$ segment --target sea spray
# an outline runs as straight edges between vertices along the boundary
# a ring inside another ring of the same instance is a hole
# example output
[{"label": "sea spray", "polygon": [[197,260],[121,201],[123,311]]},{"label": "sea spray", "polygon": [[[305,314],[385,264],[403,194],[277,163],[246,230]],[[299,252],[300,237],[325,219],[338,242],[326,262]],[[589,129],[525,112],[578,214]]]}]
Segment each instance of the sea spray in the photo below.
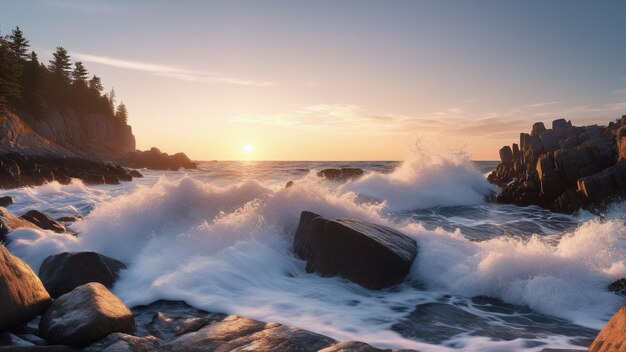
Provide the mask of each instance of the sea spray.
[{"label": "sea spray", "polygon": [[[573,320],[585,326],[598,328],[623,300],[605,290],[609,282],[626,274],[623,217],[586,220],[580,227],[564,232],[553,231],[547,236],[495,236],[486,233],[481,241],[469,241],[460,230],[429,229],[407,217],[388,217],[389,207],[410,208],[420,204],[408,202],[409,197],[392,200],[383,197],[383,203],[362,201],[358,181],[341,187],[324,182],[312,173],[301,173],[294,186],[288,189],[264,181],[232,179],[228,182],[211,182],[197,174],[164,176],[151,175],[122,191],[104,186],[96,187],[52,185],[52,193],[66,196],[68,205],[74,200],[95,204],[95,208],[80,222],[72,226],[79,236],[23,229],[12,232],[9,248],[37,269],[45,256],[63,251],[93,250],[125,262],[128,266],[113,289],[128,305],[146,304],[158,299],[184,300],[199,308],[283,323],[325,334],[341,340],[362,340],[383,347],[404,347],[446,351],[458,348],[471,351],[536,349],[537,344],[547,343],[549,347],[572,348],[567,336],[546,332],[511,341],[472,336],[472,326],[467,326],[465,332],[451,335],[437,347],[397,333],[394,327],[419,305],[448,301],[451,294],[456,307],[474,314],[487,324],[501,322],[501,313],[472,309],[471,297],[480,295],[499,298],[507,302],[530,307],[539,312]],[[387,290],[371,291],[337,277],[325,278],[305,271],[305,263],[292,255],[292,236],[302,209],[333,217],[353,217],[394,227],[415,238],[420,245],[420,251],[407,282]],[[459,178],[451,170],[466,170],[467,166],[444,162],[423,170],[414,166],[390,175],[371,174],[384,183],[411,172],[434,173],[438,176],[405,176],[413,179],[438,181],[432,186],[467,182],[471,189],[480,184],[473,177]],[[34,192],[33,203],[37,204],[47,190],[35,188],[16,191],[18,198],[28,202],[27,192]],[[414,186],[407,182],[397,185],[404,193],[427,185]],[[439,199],[438,207],[449,205],[447,196]],[[484,204],[480,199],[481,206],[498,211],[497,205]],[[498,222],[498,218],[489,218],[482,221]],[[284,174],[282,181],[295,175]],[[476,218],[467,223],[479,223]]]}]

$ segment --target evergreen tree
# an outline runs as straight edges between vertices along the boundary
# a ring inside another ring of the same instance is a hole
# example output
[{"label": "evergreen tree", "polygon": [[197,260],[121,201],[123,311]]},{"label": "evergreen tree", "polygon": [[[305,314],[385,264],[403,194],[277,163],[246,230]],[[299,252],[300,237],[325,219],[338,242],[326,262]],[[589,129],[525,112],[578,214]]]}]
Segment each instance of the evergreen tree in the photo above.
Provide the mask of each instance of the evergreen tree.
[{"label": "evergreen tree", "polygon": [[63,78],[69,79],[70,75],[71,69],[70,57],[66,50],[62,47],[57,47],[55,53],[53,53],[53,59],[49,61],[48,70],[59,79]]},{"label": "evergreen tree", "polygon": [[101,79],[95,75],[90,79],[89,84],[89,88],[95,91],[99,94],[104,90],[104,88],[102,84]]},{"label": "evergreen tree", "polygon": [[74,84],[77,84],[86,85],[88,74],[88,73],[82,62],[78,61],[74,63],[75,68],[72,72],[72,80]]},{"label": "evergreen tree", "polygon": [[127,108],[123,102],[121,102],[117,108],[116,112],[115,113],[115,118],[116,118],[118,122],[122,123],[125,125],[127,124],[128,116]]},{"label": "evergreen tree", "polygon": [[110,115],[113,116],[115,116],[116,109],[115,108],[115,99],[116,97],[114,89],[112,88],[108,95],[105,95],[108,101]]},{"label": "evergreen tree", "polygon": [[20,83],[21,69],[19,61],[13,54],[9,44],[6,39],[0,37],[0,109],[3,109],[15,104],[15,103],[20,97],[22,88]]},{"label": "evergreen tree", "polygon": [[13,30],[11,35],[7,36],[8,43],[11,51],[16,57],[22,59],[26,59],[28,56],[29,40],[25,39],[22,32],[18,26]]},{"label": "evergreen tree", "polygon": [[23,92],[21,102],[21,108],[38,117],[43,117],[47,111],[47,105],[44,99],[44,82],[46,70],[40,65],[37,54],[33,51],[24,65],[22,80]]}]

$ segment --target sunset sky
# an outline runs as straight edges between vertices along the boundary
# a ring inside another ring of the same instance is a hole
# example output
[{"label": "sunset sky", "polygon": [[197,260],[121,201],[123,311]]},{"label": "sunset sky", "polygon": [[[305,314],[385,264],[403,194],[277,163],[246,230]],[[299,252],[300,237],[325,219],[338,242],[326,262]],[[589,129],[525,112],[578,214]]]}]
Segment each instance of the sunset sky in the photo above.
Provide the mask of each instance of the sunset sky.
[{"label": "sunset sky", "polygon": [[118,96],[127,106],[139,149],[157,146],[170,153],[184,151],[193,159],[348,160],[397,160],[405,158],[417,141],[427,150],[464,149],[476,160],[496,159],[499,146],[517,141],[520,131],[529,129],[533,122],[565,117],[576,124],[605,123],[626,113],[626,1],[222,1],[168,1],[0,0],[0,23],[3,36],[19,25],[45,63],[56,46],[63,45],[74,59],[83,61],[89,70],[101,77],[107,89],[114,87]]}]

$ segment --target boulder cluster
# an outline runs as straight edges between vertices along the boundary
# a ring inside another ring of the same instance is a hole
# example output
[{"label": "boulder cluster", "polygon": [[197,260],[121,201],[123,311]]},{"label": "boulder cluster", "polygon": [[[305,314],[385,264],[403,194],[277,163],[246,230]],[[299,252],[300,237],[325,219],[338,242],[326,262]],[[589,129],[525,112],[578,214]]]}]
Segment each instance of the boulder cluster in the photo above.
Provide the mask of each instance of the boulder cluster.
[{"label": "boulder cluster", "polygon": [[488,177],[489,181],[501,187],[501,191],[497,198],[497,202],[515,204],[520,206],[537,205],[553,211],[570,213],[582,208],[595,208],[626,194],[626,115],[622,119],[605,126],[594,125],[579,127],[573,126],[570,121],[559,119],[552,122],[552,128],[547,129],[542,122],[535,123],[530,133],[521,133],[519,144],[515,143],[511,146],[505,146],[499,150],[501,163],[497,167]]},{"label": "boulder cluster", "polygon": [[74,157],[36,156],[30,156],[18,154],[2,154],[0,158],[0,188],[14,188],[28,186],[37,186],[49,182],[56,181],[62,184],[69,184],[73,178],[79,179],[88,184],[118,184],[122,181],[131,181],[133,177],[137,177],[137,173],[130,174],[126,169],[114,164]]},{"label": "boulder cluster", "polygon": [[177,153],[172,155],[162,152],[157,148],[154,147],[146,151],[136,151],[128,153],[117,161],[122,165],[133,168],[144,168],[156,170],[170,170],[175,171],[181,168],[188,169],[196,169],[197,165],[184,153]]}]

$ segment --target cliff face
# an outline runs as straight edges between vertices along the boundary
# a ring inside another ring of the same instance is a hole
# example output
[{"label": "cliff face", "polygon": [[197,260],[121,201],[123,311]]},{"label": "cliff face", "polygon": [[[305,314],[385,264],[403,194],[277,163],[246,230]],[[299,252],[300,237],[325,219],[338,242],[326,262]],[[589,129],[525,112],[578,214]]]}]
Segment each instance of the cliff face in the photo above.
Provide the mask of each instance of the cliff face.
[{"label": "cliff face", "polygon": [[99,114],[92,114],[78,115],[69,110],[62,113],[53,112],[46,118],[29,123],[38,134],[60,146],[79,153],[93,154],[104,157],[118,156],[135,150],[135,138],[129,125],[121,125],[113,119]]},{"label": "cliff face", "polygon": [[68,157],[75,156],[110,159],[116,158],[127,153],[135,150],[135,138],[129,125],[121,125],[114,120],[105,116],[97,114],[78,115],[70,111],[66,111],[62,113],[54,112],[44,119],[31,119],[26,121],[13,113],[5,111],[0,113],[0,153],[17,153],[27,155],[42,155]]},{"label": "cliff face", "polygon": [[603,127],[597,125],[576,127],[563,119],[555,120],[552,124],[552,129],[546,129],[543,123],[539,122],[534,125],[530,134],[520,133],[520,143],[500,149],[501,164],[488,176],[489,181],[500,186],[503,190],[496,199],[502,203],[511,203],[523,206],[535,204],[554,211],[572,212],[582,208],[594,207],[613,200],[626,196],[626,115],[620,120]]}]

